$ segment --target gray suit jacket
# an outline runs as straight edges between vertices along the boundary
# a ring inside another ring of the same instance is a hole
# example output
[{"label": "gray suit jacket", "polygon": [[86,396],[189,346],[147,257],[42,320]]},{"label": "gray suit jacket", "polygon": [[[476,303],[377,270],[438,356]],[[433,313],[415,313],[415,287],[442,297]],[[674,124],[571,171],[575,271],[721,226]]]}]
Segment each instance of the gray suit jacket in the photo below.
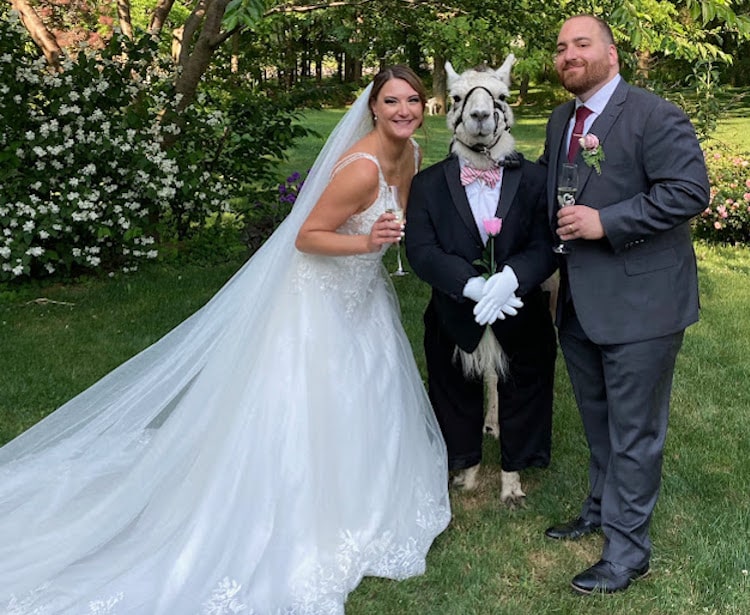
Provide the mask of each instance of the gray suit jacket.
[{"label": "gray suit jacket", "polygon": [[[577,240],[571,242],[571,254],[567,254],[565,272],[578,318],[589,339],[598,344],[619,344],[651,339],[680,331],[698,320],[698,290],[696,262],[692,245],[689,220],[708,206],[709,186],[703,154],[690,121],[678,107],[651,93],[621,81],[603,112],[588,130],[599,138],[606,159],[602,162],[600,175],[578,155],[579,187],[575,202],[598,209],[605,234],[601,241]],[[563,149],[567,124],[574,110],[574,100],[555,108],[548,122],[545,149],[539,162],[548,167],[547,201],[552,228],[556,228],[556,170],[563,161]],[[559,325],[565,293],[561,292],[557,316]]]}]

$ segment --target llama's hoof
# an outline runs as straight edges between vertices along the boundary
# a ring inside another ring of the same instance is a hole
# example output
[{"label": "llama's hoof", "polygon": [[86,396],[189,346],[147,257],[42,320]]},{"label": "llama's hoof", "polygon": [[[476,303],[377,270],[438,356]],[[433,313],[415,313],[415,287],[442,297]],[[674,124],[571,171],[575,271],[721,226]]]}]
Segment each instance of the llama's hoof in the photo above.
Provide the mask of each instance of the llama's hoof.
[{"label": "llama's hoof", "polygon": [[503,504],[512,510],[525,505],[525,494],[521,487],[520,476],[518,472],[509,472],[501,471],[501,478],[502,482],[500,499]]},{"label": "llama's hoof", "polygon": [[451,485],[464,491],[472,491],[477,487],[478,481],[478,473],[480,464],[471,467],[456,471],[451,480]]}]

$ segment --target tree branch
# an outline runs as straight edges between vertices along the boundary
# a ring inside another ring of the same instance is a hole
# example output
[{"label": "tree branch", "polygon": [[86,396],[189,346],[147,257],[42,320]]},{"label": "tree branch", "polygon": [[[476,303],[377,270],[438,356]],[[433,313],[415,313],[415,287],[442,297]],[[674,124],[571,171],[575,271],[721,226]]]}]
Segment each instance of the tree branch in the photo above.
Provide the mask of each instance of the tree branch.
[{"label": "tree branch", "polygon": [[30,6],[26,0],[11,0],[11,5],[19,14],[21,21],[31,36],[33,40],[41,50],[45,56],[50,66],[56,70],[60,69],[59,59],[63,52],[52,33],[48,30],[32,6]]}]

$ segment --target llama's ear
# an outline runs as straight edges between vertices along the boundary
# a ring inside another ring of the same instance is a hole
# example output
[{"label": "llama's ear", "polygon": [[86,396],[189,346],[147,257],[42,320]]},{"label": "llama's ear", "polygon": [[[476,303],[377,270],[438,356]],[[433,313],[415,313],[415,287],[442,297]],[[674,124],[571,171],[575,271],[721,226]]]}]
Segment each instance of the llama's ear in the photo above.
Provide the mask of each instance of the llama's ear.
[{"label": "llama's ear", "polygon": [[447,83],[449,89],[452,83],[456,81],[459,77],[458,73],[454,70],[450,62],[448,60],[445,64],[445,68],[447,76]]},{"label": "llama's ear", "polygon": [[512,67],[516,61],[515,57],[511,52],[506,58],[502,66],[496,70],[496,74],[500,80],[504,82],[508,86],[510,86],[511,80],[510,76]]}]

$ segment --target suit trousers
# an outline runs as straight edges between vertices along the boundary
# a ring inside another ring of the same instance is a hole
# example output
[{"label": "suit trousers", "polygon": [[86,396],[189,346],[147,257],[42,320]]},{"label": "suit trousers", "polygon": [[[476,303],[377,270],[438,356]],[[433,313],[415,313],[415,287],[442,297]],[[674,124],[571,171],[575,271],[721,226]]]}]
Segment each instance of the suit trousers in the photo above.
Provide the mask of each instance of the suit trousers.
[{"label": "suit trousers", "polygon": [[651,550],[649,526],[660,488],[663,451],[667,430],[669,407],[675,362],[684,337],[684,331],[653,339],[624,344],[600,345],[589,340],[577,319],[572,302],[567,302],[559,330],[559,339],[582,420],[590,452],[589,473],[589,493],[580,514],[585,520],[602,524],[605,540],[602,558],[629,568],[639,568],[649,562]]},{"label": "suit trousers", "polygon": [[[533,318],[535,325],[503,340],[502,346],[509,359],[510,373],[506,380],[498,380],[501,468],[506,471],[518,471],[530,467],[546,467],[550,462],[554,366],[556,355],[556,340],[551,320],[540,293],[540,301],[523,308],[539,312]],[[425,314],[425,349],[428,372],[428,392],[447,446],[449,470],[457,470],[472,467],[482,460],[485,391],[482,378],[470,380],[463,373],[460,363],[454,361],[455,342],[441,327],[431,304]]]}]

